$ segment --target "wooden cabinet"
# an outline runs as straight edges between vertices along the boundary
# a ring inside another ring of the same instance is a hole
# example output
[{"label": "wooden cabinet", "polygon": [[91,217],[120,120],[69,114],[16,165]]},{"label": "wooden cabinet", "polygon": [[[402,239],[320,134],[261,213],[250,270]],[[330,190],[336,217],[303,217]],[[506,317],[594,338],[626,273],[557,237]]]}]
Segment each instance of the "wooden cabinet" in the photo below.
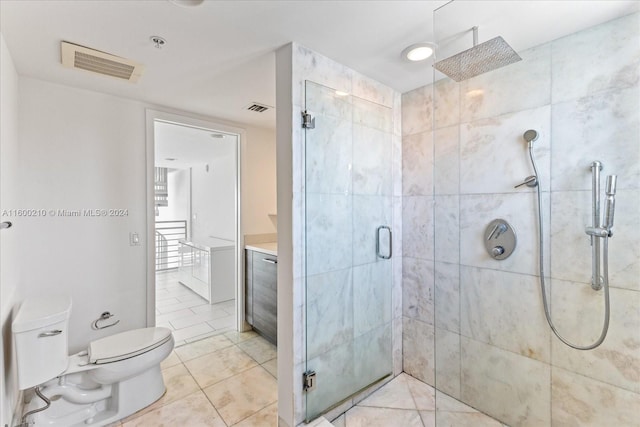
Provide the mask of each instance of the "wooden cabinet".
[{"label": "wooden cabinet", "polygon": [[254,330],[271,342],[277,344],[277,256],[257,251],[246,249],[246,321],[253,326]]}]

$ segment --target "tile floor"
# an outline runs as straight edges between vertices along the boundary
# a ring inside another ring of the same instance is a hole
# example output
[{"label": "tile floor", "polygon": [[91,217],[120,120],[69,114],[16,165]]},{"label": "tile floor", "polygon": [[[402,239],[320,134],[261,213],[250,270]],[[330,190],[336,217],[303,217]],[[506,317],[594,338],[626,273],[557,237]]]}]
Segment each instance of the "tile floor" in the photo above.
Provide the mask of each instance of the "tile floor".
[{"label": "tile floor", "polygon": [[167,390],[164,396],[152,405],[111,426],[132,427],[190,426],[199,427],[269,427],[277,425],[277,392],[276,347],[253,332],[241,333],[230,331],[177,347],[161,366]]},{"label": "tile floor", "polygon": [[437,418],[437,427],[506,427],[504,424],[454,399],[443,393],[437,392],[437,408],[436,404],[436,392],[434,388],[404,373],[403,373],[388,383],[332,422],[335,427],[390,427],[394,426],[411,427],[435,427]]},{"label": "tile floor", "polygon": [[235,299],[211,305],[204,299],[185,286],[178,282],[178,271],[156,273],[156,325],[166,327],[172,330],[177,347],[208,337],[230,331],[235,329]]}]

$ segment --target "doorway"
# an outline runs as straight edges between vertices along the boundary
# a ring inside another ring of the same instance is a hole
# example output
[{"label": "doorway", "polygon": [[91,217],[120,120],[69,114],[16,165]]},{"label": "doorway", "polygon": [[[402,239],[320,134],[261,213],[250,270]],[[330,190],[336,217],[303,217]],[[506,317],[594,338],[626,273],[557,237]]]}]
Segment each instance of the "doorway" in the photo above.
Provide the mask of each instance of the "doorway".
[{"label": "doorway", "polygon": [[243,135],[242,130],[206,121],[149,110],[147,114],[147,244],[147,324],[170,328],[178,346],[230,331],[243,330],[244,294],[242,288],[240,204],[240,146]]}]

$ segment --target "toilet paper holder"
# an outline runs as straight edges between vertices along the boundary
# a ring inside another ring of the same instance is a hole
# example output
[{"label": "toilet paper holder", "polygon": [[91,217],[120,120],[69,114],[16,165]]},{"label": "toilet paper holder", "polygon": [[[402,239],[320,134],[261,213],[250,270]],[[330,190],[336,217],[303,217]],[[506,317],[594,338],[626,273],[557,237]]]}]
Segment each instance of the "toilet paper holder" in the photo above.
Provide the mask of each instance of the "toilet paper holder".
[{"label": "toilet paper holder", "polygon": [[98,330],[103,329],[114,326],[120,322],[120,320],[116,320],[115,322],[109,324],[101,325],[100,326],[100,322],[103,322],[115,316],[115,315],[111,313],[108,311],[102,313],[98,319],[93,322],[92,327],[94,330]]}]

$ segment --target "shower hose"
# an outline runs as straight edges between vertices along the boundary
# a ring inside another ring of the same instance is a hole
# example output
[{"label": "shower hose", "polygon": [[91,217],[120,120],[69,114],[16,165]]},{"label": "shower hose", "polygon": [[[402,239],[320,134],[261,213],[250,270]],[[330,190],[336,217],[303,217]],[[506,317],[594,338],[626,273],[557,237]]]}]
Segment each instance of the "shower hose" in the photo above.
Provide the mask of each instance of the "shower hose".
[{"label": "shower hose", "polygon": [[[550,314],[546,291],[544,269],[544,264],[542,206],[540,185],[540,181],[538,177],[537,194],[539,242],[539,261],[540,283],[545,316],[550,328],[559,340],[571,348],[578,350],[590,350],[599,346],[604,340],[608,331],[610,315],[609,285],[608,268],[608,236],[604,236],[603,255],[603,279],[605,310],[604,322],[600,337],[592,344],[585,346],[575,345],[560,335],[554,324]],[[529,154],[534,171],[535,177],[539,176],[532,150],[532,144],[529,142]],[[595,278],[596,282],[600,278]]]}]

